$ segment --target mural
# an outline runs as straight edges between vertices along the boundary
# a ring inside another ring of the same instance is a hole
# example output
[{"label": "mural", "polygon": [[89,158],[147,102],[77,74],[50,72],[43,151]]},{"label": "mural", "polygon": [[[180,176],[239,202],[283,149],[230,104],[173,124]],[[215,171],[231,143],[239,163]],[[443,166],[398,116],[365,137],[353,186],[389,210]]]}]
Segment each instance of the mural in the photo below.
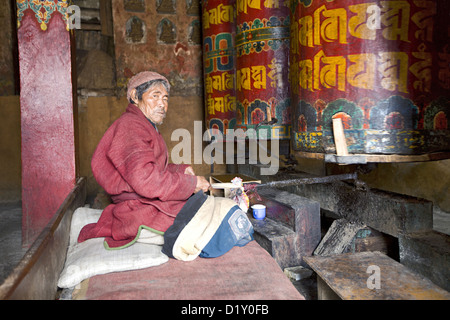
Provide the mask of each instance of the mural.
[{"label": "mural", "polygon": [[133,16],[126,22],[125,41],[130,44],[137,43],[145,43],[146,30],[146,26],[144,21],[135,16]]},{"label": "mural", "polygon": [[181,1],[169,0],[113,0],[112,5],[112,10],[114,25],[114,37],[118,93],[124,95],[128,81],[133,75],[145,70],[153,70],[166,76],[171,84],[171,96],[201,96],[203,90],[202,71],[199,67],[202,63],[202,49],[200,17],[200,0],[185,0]]},{"label": "mural", "polygon": [[175,44],[176,42],[177,37],[175,24],[167,18],[163,18],[158,24],[157,29],[157,42],[160,44]]},{"label": "mural", "polygon": [[450,150],[450,132],[448,124],[450,110],[449,97],[450,82],[449,25],[448,13],[450,9],[450,2],[433,0],[425,1],[402,0],[396,1],[375,1],[353,0],[344,2],[334,1],[299,0],[291,2],[291,34],[290,77],[292,96],[293,129],[292,144],[295,150],[310,152],[335,153],[331,119],[340,117],[343,121],[349,152],[354,153],[414,154]]},{"label": "mural", "polygon": [[133,12],[145,12],[145,8],[146,8],[144,0],[124,0],[123,3],[124,8],[126,11]]},{"label": "mural", "polygon": [[157,12],[160,14],[176,14],[176,1],[174,0],[156,0]]}]

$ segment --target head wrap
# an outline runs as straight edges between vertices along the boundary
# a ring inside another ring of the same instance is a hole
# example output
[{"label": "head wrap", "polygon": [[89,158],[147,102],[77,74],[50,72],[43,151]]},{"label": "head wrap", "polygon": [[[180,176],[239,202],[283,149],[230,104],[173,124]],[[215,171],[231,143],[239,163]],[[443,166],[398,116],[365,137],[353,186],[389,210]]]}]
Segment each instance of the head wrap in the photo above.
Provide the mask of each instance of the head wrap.
[{"label": "head wrap", "polygon": [[168,80],[163,76],[158,73],[150,71],[144,71],[137,74],[130,79],[128,83],[127,90],[127,99],[129,102],[131,95],[131,91],[137,87],[145,83],[150,81],[159,79],[164,81],[167,83],[169,90],[170,88],[170,84]]}]

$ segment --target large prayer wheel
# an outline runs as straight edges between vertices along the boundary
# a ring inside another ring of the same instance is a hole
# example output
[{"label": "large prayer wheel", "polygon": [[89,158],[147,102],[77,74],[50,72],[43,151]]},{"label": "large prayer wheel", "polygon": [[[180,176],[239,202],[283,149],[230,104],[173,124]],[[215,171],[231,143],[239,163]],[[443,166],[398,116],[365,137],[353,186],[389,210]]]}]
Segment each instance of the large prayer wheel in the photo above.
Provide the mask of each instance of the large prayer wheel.
[{"label": "large prayer wheel", "polygon": [[235,33],[234,0],[202,0],[203,37],[204,71],[204,77],[206,116],[206,123],[207,129],[217,130],[225,134],[227,129],[234,129],[236,118],[235,69],[234,44]]},{"label": "large prayer wheel", "polygon": [[[236,74],[236,95],[237,99],[236,120],[236,127],[245,130],[257,128],[258,138],[290,139],[290,97],[288,73],[289,63],[289,12],[288,1],[242,0],[236,0],[236,53],[237,57]],[[249,131],[248,138],[256,138],[256,135],[252,136]],[[266,135],[260,133],[263,128]]]},{"label": "large prayer wheel", "polygon": [[450,15],[450,0],[399,0],[395,1],[363,0],[331,1],[298,0],[292,2],[291,31],[291,51],[290,74],[292,97],[292,122],[293,126],[292,143],[294,150],[315,153],[336,153],[333,135],[332,119],[341,117],[349,153],[414,155],[450,150],[450,133],[449,129],[450,111],[449,93],[450,89]]}]

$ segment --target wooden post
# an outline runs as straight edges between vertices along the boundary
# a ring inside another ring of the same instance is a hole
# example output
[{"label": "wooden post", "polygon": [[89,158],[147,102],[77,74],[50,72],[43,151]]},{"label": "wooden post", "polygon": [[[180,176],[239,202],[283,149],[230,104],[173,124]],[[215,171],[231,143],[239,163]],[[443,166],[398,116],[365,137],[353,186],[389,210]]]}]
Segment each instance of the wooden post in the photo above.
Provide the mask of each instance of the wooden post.
[{"label": "wooden post", "polygon": [[[22,154],[22,206],[23,210],[22,227],[22,241],[24,247],[29,247],[53,217],[60,206],[75,184],[75,152],[71,46],[71,37],[67,27],[67,23],[60,11],[62,6],[57,7],[57,3],[50,2],[56,11],[48,12],[50,18],[46,20],[37,17],[30,3],[17,0],[18,16],[18,44],[19,52],[21,120]],[[42,10],[48,10],[43,5],[39,4]]]}]

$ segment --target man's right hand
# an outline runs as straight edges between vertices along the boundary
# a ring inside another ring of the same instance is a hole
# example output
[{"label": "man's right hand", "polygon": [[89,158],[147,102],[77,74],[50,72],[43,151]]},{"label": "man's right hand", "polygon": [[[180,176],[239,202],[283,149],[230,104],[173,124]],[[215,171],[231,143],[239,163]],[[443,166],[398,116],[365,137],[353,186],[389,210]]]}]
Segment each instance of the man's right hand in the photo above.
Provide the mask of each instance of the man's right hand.
[{"label": "man's right hand", "polygon": [[194,191],[194,193],[196,193],[201,190],[204,192],[206,192],[208,191],[210,187],[210,183],[202,176],[197,176],[197,183],[196,187]]}]

